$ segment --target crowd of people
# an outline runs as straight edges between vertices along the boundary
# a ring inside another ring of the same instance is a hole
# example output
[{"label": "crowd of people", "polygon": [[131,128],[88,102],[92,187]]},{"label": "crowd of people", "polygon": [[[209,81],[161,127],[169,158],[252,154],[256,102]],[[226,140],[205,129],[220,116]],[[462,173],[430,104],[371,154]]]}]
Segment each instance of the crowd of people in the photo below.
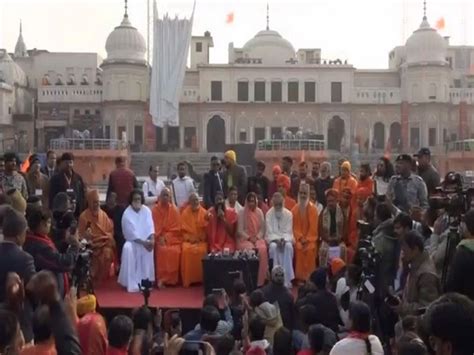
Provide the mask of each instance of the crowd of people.
[{"label": "crowd of people", "polygon": [[[239,165],[235,151],[227,151],[222,160],[212,156],[209,171],[201,177],[190,173],[188,162],[177,163],[177,174],[168,181],[161,181],[158,166],[150,166],[148,178],[141,185],[122,157],[116,159],[116,169],[110,173],[105,204],[101,204],[98,190],[86,188],[82,177],[74,171],[74,156],[65,152],[58,160],[54,151],[49,151],[43,167],[38,156],[32,155],[21,166],[15,153],[6,153],[0,161],[0,220],[2,227],[0,250],[0,354],[175,354],[200,350],[209,354],[381,354],[385,353],[459,355],[474,353],[474,286],[470,278],[474,265],[474,210],[467,208],[459,217],[445,204],[429,203],[434,199],[456,198],[462,189],[460,175],[450,171],[442,181],[431,161],[430,149],[423,148],[413,157],[404,153],[395,158],[395,167],[386,156],[380,159],[373,174],[370,164],[360,164],[356,173],[347,159],[341,159],[334,171],[330,162],[293,162],[292,157],[283,157],[281,163],[272,167],[270,179],[265,174],[265,162],[257,161],[255,175],[248,176],[245,168]],[[129,292],[138,292],[144,279],[158,288],[199,284],[203,282],[202,259],[207,255],[230,255],[243,252],[255,253],[259,260],[257,290],[247,290],[247,285],[237,277],[232,289],[205,297],[198,324],[191,331],[183,332],[179,311],[155,312],[144,306],[134,310],[131,318],[119,314],[108,325],[97,311],[93,288],[115,278]],[[86,247],[92,251],[88,274],[93,287],[85,289],[77,279],[77,263]],[[450,253],[454,219],[459,222],[455,229],[461,240]],[[374,263],[368,271],[367,252],[371,245]]]}]

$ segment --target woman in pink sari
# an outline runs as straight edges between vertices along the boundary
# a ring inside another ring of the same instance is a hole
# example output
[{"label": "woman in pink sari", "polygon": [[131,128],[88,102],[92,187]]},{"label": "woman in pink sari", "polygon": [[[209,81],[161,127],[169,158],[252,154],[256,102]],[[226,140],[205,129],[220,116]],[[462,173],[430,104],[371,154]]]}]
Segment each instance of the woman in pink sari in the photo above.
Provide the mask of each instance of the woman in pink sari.
[{"label": "woman in pink sari", "polygon": [[258,251],[259,261],[258,286],[263,285],[266,277],[268,266],[268,256],[266,243],[264,238],[265,236],[265,224],[264,215],[261,209],[257,207],[257,197],[255,193],[252,192],[247,195],[244,209],[239,212],[238,216],[237,239],[237,250],[250,250],[255,249]]}]

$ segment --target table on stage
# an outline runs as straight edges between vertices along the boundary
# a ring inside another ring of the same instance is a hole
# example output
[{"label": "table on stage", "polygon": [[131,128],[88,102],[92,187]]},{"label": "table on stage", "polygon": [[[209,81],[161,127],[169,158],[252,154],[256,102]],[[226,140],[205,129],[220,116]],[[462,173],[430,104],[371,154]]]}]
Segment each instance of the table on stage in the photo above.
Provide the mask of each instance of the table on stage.
[{"label": "table on stage", "polygon": [[217,256],[211,256],[207,255],[202,259],[203,273],[204,293],[207,295],[211,294],[213,289],[224,288],[229,295],[232,290],[234,280],[241,275],[249,293],[257,288],[259,261],[257,257],[243,258],[235,258],[232,255],[228,256],[221,255]]}]

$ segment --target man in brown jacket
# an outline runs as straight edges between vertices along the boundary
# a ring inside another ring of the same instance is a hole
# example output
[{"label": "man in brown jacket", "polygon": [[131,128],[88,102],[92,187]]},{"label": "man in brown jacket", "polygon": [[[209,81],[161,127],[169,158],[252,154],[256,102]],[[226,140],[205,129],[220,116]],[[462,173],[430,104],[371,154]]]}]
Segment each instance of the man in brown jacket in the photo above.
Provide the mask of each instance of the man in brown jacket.
[{"label": "man in brown jacket", "polygon": [[405,237],[402,242],[402,248],[404,259],[409,263],[410,268],[406,284],[403,291],[401,304],[397,307],[398,314],[402,317],[409,315],[416,315],[439,297],[440,291],[439,279],[436,272],[435,267],[427,252],[424,249],[423,237],[416,231],[411,231]]}]

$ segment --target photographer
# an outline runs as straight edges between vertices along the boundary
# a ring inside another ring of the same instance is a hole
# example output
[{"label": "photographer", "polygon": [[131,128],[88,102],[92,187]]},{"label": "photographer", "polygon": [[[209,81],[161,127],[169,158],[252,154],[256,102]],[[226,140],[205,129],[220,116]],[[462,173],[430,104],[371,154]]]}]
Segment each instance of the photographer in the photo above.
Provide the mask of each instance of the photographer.
[{"label": "photographer", "polygon": [[401,317],[408,315],[417,315],[423,308],[427,306],[437,298],[439,294],[439,279],[435,271],[433,263],[428,254],[424,249],[423,239],[421,235],[415,231],[408,232],[402,242],[402,249],[404,261],[410,265],[410,269],[407,278],[407,282],[403,291],[403,300],[393,307]]},{"label": "photographer", "polygon": [[375,212],[375,223],[376,227],[373,233],[373,239],[375,250],[380,254],[380,262],[378,270],[378,283],[379,289],[384,295],[390,285],[391,287],[395,278],[397,269],[399,252],[399,240],[394,236],[392,214],[389,206],[385,203],[381,203],[377,205]]},{"label": "photographer", "polygon": [[469,210],[464,217],[464,224],[466,228],[465,233],[465,237],[458,245],[455,252],[453,261],[451,265],[447,283],[447,292],[457,292],[466,295],[472,300],[474,300],[474,285],[472,281],[472,276],[474,273],[474,210]]},{"label": "photographer", "polygon": [[52,271],[57,281],[60,295],[64,297],[69,287],[69,277],[68,273],[72,271],[75,265],[79,247],[77,236],[69,231],[66,232],[66,242],[70,245],[65,253],[60,253],[49,236],[51,225],[51,217],[50,213],[39,208],[33,208],[29,211],[28,222],[29,231],[24,246],[24,250],[33,256],[37,271],[44,270]]}]

